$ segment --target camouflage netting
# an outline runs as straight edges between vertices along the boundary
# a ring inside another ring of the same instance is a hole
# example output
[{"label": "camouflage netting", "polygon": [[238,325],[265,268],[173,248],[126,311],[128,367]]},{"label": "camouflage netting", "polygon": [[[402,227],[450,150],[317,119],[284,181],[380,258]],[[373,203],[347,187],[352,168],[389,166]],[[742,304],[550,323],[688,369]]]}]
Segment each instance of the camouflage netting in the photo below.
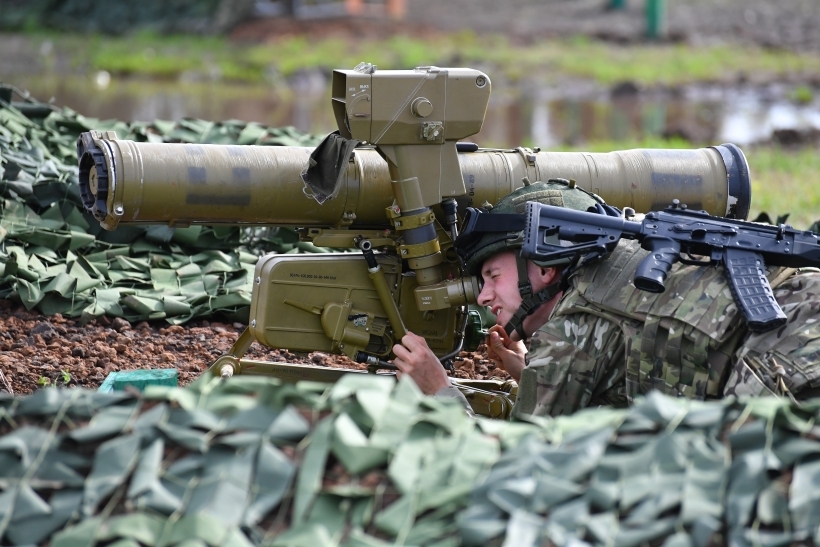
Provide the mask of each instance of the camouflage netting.
[{"label": "camouflage netting", "polygon": [[276,380],[246,377],[183,389],[151,390],[141,398],[126,394],[107,395],[81,390],[42,390],[27,398],[0,398],[0,489],[0,534],[4,545],[42,544],[49,540],[52,547],[101,544],[132,545],[310,546],[457,545],[456,511],[463,507],[473,483],[499,457],[499,440],[482,432],[460,407],[423,397],[411,382],[397,384],[390,379],[350,375],[326,392],[326,384],[279,385]]},{"label": "camouflage netting", "polygon": [[815,545],[820,538],[820,494],[816,488],[820,472],[820,431],[816,426],[820,403],[816,401],[799,406],[775,397],[702,403],[670,398],[655,392],[630,410],[594,409],[545,423],[554,444],[546,444],[531,436],[503,455],[488,477],[477,486],[468,509],[459,516],[464,545],[493,545],[492,539],[506,535],[504,544],[522,547],[545,545],[593,545],[627,547],[656,544],[670,547]]},{"label": "camouflage netting", "polygon": [[192,227],[183,229],[156,225],[148,228],[124,227],[108,233],[82,208],[79,192],[75,139],[89,129],[115,130],[119,136],[137,141],[305,146],[315,146],[320,139],[289,128],[278,129],[240,121],[212,122],[190,119],[177,122],[129,123],[88,119],[68,109],[57,109],[38,102],[11,103],[11,89],[0,87],[0,283],[0,298],[9,298],[48,315],[58,313],[87,320],[104,314],[134,321],[144,319],[164,319],[175,324],[218,312],[240,321],[246,318],[251,292],[250,282],[257,257],[253,251],[295,252],[317,250],[309,244],[299,243],[293,230],[280,229],[274,238],[255,239],[255,232],[231,227]]},{"label": "camouflage netting", "polygon": [[351,374],[332,387],[306,383],[288,385],[260,377],[245,377],[182,388],[152,388],[144,395],[49,389],[24,398],[0,397],[0,539],[3,545],[232,546],[319,547],[505,545],[520,547],[545,545],[602,546],[812,545],[820,535],[820,480],[819,403],[798,406],[780,399],[694,403],[654,394],[629,410],[600,409],[531,424],[469,419],[458,404],[423,397],[412,383]]}]

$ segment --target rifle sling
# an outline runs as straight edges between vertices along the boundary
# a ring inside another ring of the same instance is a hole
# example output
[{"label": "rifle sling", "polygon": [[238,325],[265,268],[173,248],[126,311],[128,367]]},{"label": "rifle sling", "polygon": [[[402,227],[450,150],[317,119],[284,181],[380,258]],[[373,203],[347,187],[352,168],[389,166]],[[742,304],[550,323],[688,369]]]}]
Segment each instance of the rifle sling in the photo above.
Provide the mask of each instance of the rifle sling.
[{"label": "rifle sling", "polygon": [[770,285],[773,290],[784,282],[799,270],[796,268],[779,267],[774,269],[767,277]]}]

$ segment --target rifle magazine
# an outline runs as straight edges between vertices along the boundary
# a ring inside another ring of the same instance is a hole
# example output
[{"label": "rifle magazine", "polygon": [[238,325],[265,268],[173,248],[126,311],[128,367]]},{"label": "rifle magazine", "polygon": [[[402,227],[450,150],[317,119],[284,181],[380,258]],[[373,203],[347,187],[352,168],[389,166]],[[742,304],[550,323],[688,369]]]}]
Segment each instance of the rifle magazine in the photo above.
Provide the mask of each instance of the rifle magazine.
[{"label": "rifle magazine", "polygon": [[724,251],[724,264],[731,291],[741,311],[749,329],[754,332],[765,332],[783,326],[788,319],[775,299],[770,285],[765,273],[765,266],[762,258],[759,254],[745,250],[729,248]]}]

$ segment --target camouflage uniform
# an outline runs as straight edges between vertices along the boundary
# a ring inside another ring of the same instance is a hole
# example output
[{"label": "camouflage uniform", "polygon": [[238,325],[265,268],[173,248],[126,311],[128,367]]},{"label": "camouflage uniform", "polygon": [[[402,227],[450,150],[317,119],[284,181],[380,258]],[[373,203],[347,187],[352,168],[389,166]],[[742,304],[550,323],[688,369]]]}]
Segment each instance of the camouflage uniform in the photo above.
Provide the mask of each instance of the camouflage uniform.
[{"label": "camouflage uniform", "polygon": [[533,335],[529,348],[528,365],[522,373],[514,416],[568,414],[580,408],[600,405],[625,406],[636,396],[654,389],[669,394],[696,399],[717,398],[726,395],[758,395],[772,393],[804,398],[820,394],[820,271],[771,269],[768,273],[777,300],[789,319],[785,327],[757,335],[746,330],[721,268],[675,265],[666,284],[666,292],[658,294],[638,290],[631,281],[636,267],[647,253],[635,241],[621,241],[615,251],[605,260],[581,269],[570,278],[570,286],[558,303],[550,320]]}]

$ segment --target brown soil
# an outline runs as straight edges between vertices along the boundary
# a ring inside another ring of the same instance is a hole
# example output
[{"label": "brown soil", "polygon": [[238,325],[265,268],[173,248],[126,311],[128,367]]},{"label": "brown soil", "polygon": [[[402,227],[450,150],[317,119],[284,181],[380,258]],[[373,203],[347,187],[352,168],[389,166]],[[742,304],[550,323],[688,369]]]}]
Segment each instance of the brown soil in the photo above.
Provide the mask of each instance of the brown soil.
[{"label": "brown soil", "polygon": [[[84,325],[75,320],[64,318],[58,314],[49,317],[30,311],[7,300],[0,301],[0,392],[27,394],[47,386],[80,386],[97,389],[110,373],[123,370],[177,368],[181,385],[185,385],[196,379],[215,359],[229,350],[246,326],[239,323],[228,324],[216,321],[194,321],[182,326],[173,326],[157,322],[141,322],[133,325],[124,319],[103,317]],[[251,359],[358,369],[365,367],[342,356],[317,353],[300,356],[285,350],[268,349],[254,342],[246,356]],[[476,353],[462,352],[456,361],[453,376],[461,378],[495,378],[508,379],[507,375],[486,358],[483,346]]]},{"label": "brown soil", "polygon": [[[611,0],[458,0],[415,0],[406,3],[406,14],[401,21],[370,17],[327,19],[261,18],[247,20],[236,26],[230,34],[234,39],[262,42],[293,34],[303,35],[309,39],[331,35],[354,40],[365,38],[383,38],[401,34],[427,38],[437,33],[469,30],[481,39],[490,33],[502,33],[515,43],[526,43],[547,38],[564,38],[582,35],[621,44],[646,42],[646,1],[622,2],[624,9],[611,9]],[[802,51],[820,51],[820,3],[810,0],[690,0],[685,2],[665,2],[667,31],[665,41],[685,43],[695,45],[729,43]]]},{"label": "brown soil", "polygon": [[285,37],[302,36],[309,40],[333,37],[350,40],[366,39],[385,39],[398,35],[410,35],[416,38],[429,38],[442,35],[447,32],[433,25],[417,22],[401,21],[341,18],[335,19],[310,19],[304,20],[288,18],[259,18],[246,21],[238,25],[230,32],[229,37],[233,40],[240,42],[263,43],[277,40]]}]

